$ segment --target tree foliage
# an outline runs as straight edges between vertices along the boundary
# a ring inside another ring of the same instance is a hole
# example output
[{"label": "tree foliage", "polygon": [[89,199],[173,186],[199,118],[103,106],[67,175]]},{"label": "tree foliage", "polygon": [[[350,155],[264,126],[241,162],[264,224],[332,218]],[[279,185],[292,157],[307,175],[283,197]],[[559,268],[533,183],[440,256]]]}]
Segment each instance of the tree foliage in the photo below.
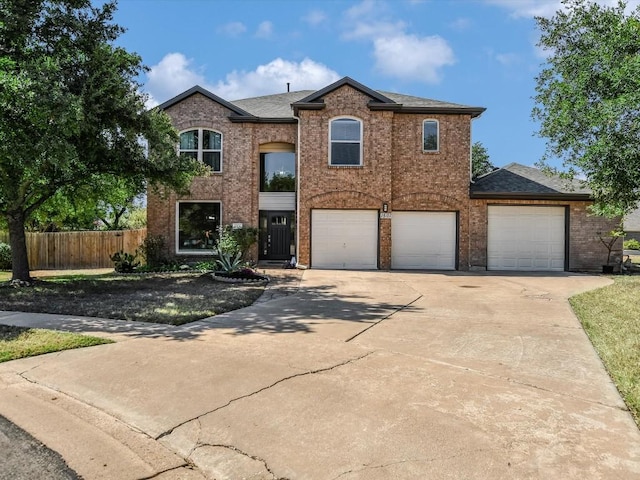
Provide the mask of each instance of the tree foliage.
[{"label": "tree foliage", "polygon": [[123,30],[112,22],[116,2],[110,2],[95,8],[89,0],[0,0],[0,212],[8,223],[11,241],[14,279],[30,280],[24,235],[24,225],[40,207],[59,193],[68,198],[80,197],[83,191],[97,190],[108,179],[121,179],[134,190],[143,191],[147,184],[162,185],[181,191],[186,191],[193,175],[201,171],[195,161],[177,155],[175,147],[179,137],[164,112],[145,109],[145,98],[136,79],[144,70],[140,57],[113,44]]},{"label": "tree foliage", "polygon": [[541,123],[539,135],[548,139],[545,159],[561,158],[570,176],[584,176],[594,195],[596,212],[609,215],[622,214],[634,208],[640,199],[640,7],[629,14],[625,12],[626,6],[622,1],[612,8],[584,0],[563,0],[563,8],[551,18],[536,18],[541,35],[539,44],[549,55],[543,69],[537,78],[536,103],[532,116]]},{"label": "tree foliage", "polygon": [[483,146],[481,142],[475,142],[472,146],[471,154],[472,172],[472,179],[475,179],[480,176],[489,173],[495,169],[496,167],[491,163],[487,149]]}]

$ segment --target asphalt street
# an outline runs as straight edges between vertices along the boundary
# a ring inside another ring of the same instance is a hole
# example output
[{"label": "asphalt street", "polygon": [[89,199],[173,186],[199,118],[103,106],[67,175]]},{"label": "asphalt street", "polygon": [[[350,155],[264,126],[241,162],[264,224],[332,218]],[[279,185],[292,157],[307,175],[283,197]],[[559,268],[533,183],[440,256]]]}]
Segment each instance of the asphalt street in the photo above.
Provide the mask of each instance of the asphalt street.
[{"label": "asphalt street", "polygon": [[23,430],[12,423],[4,417],[0,415],[0,465],[0,480],[31,480],[36,479],[59,480],[77,480],[82,478],[69,468],[60,455],[50,449]]}]

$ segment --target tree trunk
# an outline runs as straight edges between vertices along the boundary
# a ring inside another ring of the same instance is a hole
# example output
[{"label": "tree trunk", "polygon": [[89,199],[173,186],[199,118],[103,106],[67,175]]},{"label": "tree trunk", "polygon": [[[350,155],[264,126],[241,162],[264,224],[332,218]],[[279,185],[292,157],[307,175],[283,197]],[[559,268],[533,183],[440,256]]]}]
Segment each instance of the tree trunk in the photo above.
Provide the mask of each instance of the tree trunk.
[{"label": "tree trunk", "polygon": [[29,264],[28,259],[26,243],[25,226],[25,214],[21,211],[7,214],[9,230],[12,259],[12,280],[31,281]]}]

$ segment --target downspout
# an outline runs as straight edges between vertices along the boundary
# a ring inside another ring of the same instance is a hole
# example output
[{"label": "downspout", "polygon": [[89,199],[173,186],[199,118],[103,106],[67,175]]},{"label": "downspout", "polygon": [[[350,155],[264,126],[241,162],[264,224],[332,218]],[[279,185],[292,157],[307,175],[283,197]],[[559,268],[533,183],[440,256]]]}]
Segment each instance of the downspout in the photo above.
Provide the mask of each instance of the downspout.
[{"label": "downspout", "polygon": [[[471,227],[472,203],[469,197],[468,210],[468,214],[467,219],[468,223],[468,227],[467,231],[469,236],[468,241],[468,261],[468,270],[472,271],[471,259],[472,257]],[[470,126],[470,137],[469,160],[469,164],[470,168],[469,173],[469,187],[474,183],[473,178],[473,168],[472,161],[473,143],[472,126],[475,119],[480,117],[480,115],[477,117],[471,117]],[[468,194],[470,198],[470,187],[469,189]]]},{"label": "downspout", "polygon": [[[300,227],[300,195],[301,173],[301,140],[300,136],[301,132],[301,119],[296,115],[292,116],[297,122],[297,140],[296,147],[297,145],[296,160],[297,164],[296,181],[297,184],[296,189],[296,239],[295,243],[296,247],[296,259],[299,260],[300,249],[300,233],[299,235]],[[301,265],[298,261],[295,268],[306,269],[307,265]]]},{"label": "downspout", "polygon": [[[467,242],[469,251],[467,253],[467,261],[468,265],[467,267],[469,271],[473,271],[473,267],[471,264],[471,194],[471,186],[474,182],[473,177],[473,122],[476,118],[480,118],[481,114],[476,117],[471,116],[471,120],[469,123],[469,193],[468,191],[469,199],[469,211],[467,214],[467,230],[469,237],[469,241]],[[484,228],[487,228],[486,224]],[[487,269],[485,264],[485,270]]]}]

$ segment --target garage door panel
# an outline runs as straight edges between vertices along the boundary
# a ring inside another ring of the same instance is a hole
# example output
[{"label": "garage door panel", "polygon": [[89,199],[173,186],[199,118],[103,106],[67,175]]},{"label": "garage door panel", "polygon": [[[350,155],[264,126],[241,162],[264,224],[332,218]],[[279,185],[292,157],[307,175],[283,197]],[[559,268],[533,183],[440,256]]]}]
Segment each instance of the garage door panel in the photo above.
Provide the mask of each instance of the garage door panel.
[{"label": "garage door panel", "polygon": [[563,271],[565,263],[565,207],[511,206],[488,206],[488,233],[487,268],[491,270],[502,270]]},{"label": "garage door panel", "polygon": [[456,251],[456,214],[452,212],[396,212],[392,213],[392,268],[405,269],[436,269],[451,270],[455,269]]},{"label": "garage door panel", "polygon": [[378,218],[377,211],[371,210],[321,210],[313,209],[312,214],[312,221],[311,266],[315,268],[346,269],[377,269],[378,247]]}]

